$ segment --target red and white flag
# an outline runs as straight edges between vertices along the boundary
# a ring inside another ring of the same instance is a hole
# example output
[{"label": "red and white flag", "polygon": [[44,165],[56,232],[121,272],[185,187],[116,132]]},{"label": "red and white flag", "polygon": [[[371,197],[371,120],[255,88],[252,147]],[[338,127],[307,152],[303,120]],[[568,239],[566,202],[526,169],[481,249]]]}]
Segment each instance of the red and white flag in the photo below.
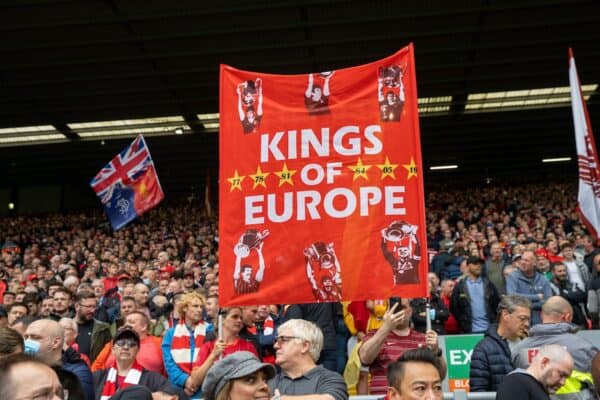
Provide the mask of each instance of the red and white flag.
[{"label": "red and white flag", "polygon": [[579,176],[578,207],[583,221],[592,235],[599,239],[600,229],[600,173],[597,152],[587,108],[583,96],[572,50],[569,48],[569,75],[576,146],[578,158]]}]

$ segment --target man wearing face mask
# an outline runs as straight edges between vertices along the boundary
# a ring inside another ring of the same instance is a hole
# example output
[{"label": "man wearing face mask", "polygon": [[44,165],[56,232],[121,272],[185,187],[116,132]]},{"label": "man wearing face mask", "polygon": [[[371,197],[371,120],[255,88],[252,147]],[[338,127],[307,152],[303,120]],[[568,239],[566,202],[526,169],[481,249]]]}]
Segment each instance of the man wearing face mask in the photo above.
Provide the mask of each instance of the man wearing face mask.
[{"label": "man wearing face mask", "polygon": [[64,333],[58,322],[47,319],[42,319],[31,323],[28,327],[24,335],[25,341],[25,352],[34,355],[54,369],[59,378],[59,380],[68,396],[65,400],[77,399],[94,400],[93,380],[91,372],[87,365],[73,349],[69,348],[63,352]]}]

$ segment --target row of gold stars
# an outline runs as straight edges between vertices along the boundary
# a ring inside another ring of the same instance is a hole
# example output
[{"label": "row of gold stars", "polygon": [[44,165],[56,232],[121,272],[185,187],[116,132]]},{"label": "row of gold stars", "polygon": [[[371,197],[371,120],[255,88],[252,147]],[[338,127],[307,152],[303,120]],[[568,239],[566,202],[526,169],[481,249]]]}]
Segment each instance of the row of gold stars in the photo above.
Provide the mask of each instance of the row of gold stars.
[{"label": "row of gold stars", "polygon": [[[362,178],[368,181],[367,171],[374,165],[364,165],[359,157],[355,165],[347,166],[347,168],[353,171],[353,181]],[[285,184],[294,185],[292,178],[298,170],[289,170],[285,161],[282,170],[273,172],[279,179],[279,187]],[[388,177],[392,179],[396,179],[395,175],[395,171],[398,165],[390,162],[387,156],[384,164],[375,164],[375,166],[381,170],[381,179]],[[262,171],[259,164],[255,173],[247,175],[253,181],[253,189],[259,186],[266,187],[266,178],[271,173]],[[242,191],[242,182],[247,176],[240,176],[236,168],[233,176],[226,179],[230,184],[230,192],[237,189]],[[410,164],[405,164],[401,165],[407,170],[407,180],[417,176],[417,167],[413,157],[411,157]]]}]

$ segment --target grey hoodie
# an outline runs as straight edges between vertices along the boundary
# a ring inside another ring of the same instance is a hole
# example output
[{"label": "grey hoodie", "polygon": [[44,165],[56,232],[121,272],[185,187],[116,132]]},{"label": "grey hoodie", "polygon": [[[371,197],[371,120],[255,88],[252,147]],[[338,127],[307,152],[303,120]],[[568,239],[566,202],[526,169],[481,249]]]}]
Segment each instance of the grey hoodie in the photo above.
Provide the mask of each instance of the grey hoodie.
[{"label": "grey hoodie", "polygon": [[574,361],[574,369],[583,372],[590,372],[592,360],[599,350],[595,345],[583,338],[575,334],[577,327],[569,323],[551,323],[547,324],[539,324],[532,327],[530,331],[530,337],[525,339],[512,348],[511,355],[513,365],[517,368],[528,368],[530,361],[540,348],[546,345],[557,344],[565,347],[571,355]]}]

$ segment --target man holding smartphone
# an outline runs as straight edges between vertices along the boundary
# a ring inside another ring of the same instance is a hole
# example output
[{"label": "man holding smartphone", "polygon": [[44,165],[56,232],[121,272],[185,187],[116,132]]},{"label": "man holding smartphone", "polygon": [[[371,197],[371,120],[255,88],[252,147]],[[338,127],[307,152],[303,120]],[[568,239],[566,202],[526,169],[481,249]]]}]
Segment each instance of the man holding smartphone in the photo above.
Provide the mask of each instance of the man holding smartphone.
[{"label": "man holding smartphone", "polygon": [[409,299],[403,298],[398,302],[390,301],[390,307],[383,317],[383,323],[380,330],[369,332],[365,337],[359,351],[359,357],[362,365],[369,366],[372,377],[369,388],[369,395],[385,395],[388,387],[387,376],[387,368],[390,363],[397,360],[405,351],[425,346],[429,347],[437,356],[441,358],[441,351],[438,346],[438,336],[435,331],[429,330],[424,334],[410,329],[410,323],[412,314]]}]

